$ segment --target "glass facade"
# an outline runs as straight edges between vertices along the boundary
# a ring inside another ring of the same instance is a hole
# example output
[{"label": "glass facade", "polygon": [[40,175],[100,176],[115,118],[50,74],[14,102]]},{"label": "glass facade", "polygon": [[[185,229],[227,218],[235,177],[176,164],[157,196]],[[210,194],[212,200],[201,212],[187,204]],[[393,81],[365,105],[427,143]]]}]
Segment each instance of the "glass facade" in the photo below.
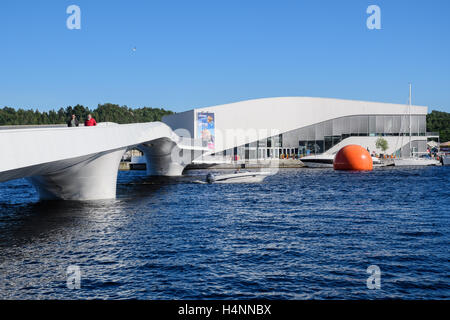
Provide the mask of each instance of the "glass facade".
[{"label": "glass facade", "polygon": [[333,119],[290,131],[279,135],[258,141],[233,149],[227,150],[224,154],[232,154],[234,158],[242,159],[291,157],[312,154],[317,154],[325,152],[346,138],[353,136],[409,136],[410,131],[409,126],[409,122],[411,117],[411,136],[426,136],[426,115],[357,115]]}]

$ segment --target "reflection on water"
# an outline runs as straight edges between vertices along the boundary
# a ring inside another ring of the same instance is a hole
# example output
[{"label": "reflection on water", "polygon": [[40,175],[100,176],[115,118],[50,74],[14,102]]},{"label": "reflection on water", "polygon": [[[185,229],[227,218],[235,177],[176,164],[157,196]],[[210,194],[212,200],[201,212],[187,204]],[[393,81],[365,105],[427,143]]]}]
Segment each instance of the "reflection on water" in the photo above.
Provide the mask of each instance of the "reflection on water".
[{"label": "reflection on water", "polygon": [[[203,178],[206,171],[194,171],[183,177],[168,179],[146,178],[143,172],[119,172],[117,199],[108,201],[68,202],[57,201],[39,202],[33,189],[24,179],[0,184],[0,298],[36,298],[40,299],[105,298],[169,299],[178,298],[298,298],[448,298],[450,289],[448,243],[449,167],[415,169],[385,168],[363,173],[302,169],[287,169],[259,184],[213,185],[192,183]],[[382,290],[368,290],[366,286],[366,268],[373,264],[378,265],[382,272]],[[79,265],[81,273],[81,290],[69,290],[66,286],[66,268],[70,265]]]}]

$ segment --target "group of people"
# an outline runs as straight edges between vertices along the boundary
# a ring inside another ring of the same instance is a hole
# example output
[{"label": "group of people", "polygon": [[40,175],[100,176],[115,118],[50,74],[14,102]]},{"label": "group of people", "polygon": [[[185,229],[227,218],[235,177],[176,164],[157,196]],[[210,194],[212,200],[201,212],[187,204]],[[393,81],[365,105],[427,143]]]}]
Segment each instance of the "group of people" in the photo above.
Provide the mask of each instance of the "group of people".
[{"label": "group of people", "polygon": [[[79,122],[75,114],[72,114],[71,118],[67,123],[68,127],[77,127],[79,126]],[[91,114],[88,114],[87,118],[85,121],[84,126],[96,126],[97,124],[96,120],[93,118]]]}]

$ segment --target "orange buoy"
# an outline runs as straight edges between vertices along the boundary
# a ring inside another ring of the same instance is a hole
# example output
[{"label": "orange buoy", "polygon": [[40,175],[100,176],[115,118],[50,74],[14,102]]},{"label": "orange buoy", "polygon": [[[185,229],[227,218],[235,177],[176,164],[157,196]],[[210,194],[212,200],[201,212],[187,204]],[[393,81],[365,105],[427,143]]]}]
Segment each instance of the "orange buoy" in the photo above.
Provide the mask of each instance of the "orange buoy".
[{"label": "orange buoy", "polygon": [[373,169],[373,162],[371,157],[368,151],[364,148],[358,145],[347,145],[339,150],[335,157],[333,162],[333,166],[335,170],[348,170],[365,171],[369,171]]}]

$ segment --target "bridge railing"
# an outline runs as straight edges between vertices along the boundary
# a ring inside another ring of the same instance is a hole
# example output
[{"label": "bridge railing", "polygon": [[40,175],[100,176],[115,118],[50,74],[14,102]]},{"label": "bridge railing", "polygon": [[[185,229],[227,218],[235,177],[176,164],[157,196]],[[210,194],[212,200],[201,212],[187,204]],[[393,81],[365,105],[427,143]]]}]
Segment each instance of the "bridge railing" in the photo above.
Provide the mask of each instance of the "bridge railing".
[{"label": "bridge railing", "polygon": [[[67,124],[45,124],[43,125],[10,125],[0,126],[0,130],[23,129],[37,129],[58,128],[62,128],[67,127]],[[99,126],[107,126],[118,125],[117,123],[111,122],[100,122],[96,124]],[[79,123],[79,127],[84,127],[84,123]]]},{"label": "bridge railing", "polygon": [[0,130],[4,130],[21,129],[26,129],[45,128],[56,128],[67,127],[67,125],[65,124],[50,124],[46,125],[10,125],[0,126]]},{"label": "bridge railing", "polygon": [[434,139],[434,137],[438,138],[439,136],[439,132],[426,132],[426,136],[429,137],[433,137]]}]

